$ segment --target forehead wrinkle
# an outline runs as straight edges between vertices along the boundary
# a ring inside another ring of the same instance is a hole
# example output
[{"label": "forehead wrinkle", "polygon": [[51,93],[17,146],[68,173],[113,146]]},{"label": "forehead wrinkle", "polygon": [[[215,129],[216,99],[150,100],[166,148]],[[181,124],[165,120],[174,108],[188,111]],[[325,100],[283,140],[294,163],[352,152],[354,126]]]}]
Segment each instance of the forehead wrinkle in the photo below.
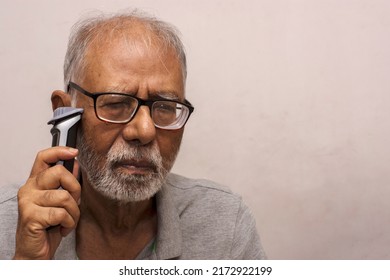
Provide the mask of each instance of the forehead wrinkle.
[{"label": "forehead wrinkle", "polygon": [[[167,90],[148,91],[148,96],[160,97],[166,99],[177,101],[179,101],[180,100],[179,93],[174,90],[166,89]],[[130,90],[125,84],[121,85],[122,84],[115,85],[111,85],[105,88],[103,92],[112,93],[122,93],[126,94],[135,95],[138,93],[138,89],[134,89]]]},{"label": "forehead wrinkle", "polygon": [[103,90],[106,92],[117,93],[121,93],[134,94],[138,91],[136,90],[129,90],[128,87],[121,85],[112,85],[114,86],[109,86]]}]

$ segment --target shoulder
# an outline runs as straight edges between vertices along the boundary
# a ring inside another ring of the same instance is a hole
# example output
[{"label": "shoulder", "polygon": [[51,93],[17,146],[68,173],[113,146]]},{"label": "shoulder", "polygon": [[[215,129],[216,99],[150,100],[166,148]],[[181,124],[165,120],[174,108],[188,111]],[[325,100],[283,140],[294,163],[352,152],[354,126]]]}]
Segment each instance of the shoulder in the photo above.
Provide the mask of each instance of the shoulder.
[{"label": "shoulder", "polygon": [[172,196],[176,207],[180,215],[187,215],[191,214],[201,216],[205,216],[212,220],[217,214],[219,220],[232,220],[233,218],[238,212],[243,203],[242,198],[238,195],[234,193],[227,187],[209,180],[203,179],[192,179],[174,174],[170,174],[168,177],[167,183],[170,187]]},{"label": "shoulder", "polygon": [[[170,174],[166,182],[170,187],[174,202],[180,218],[182,230],[183,238],[187,252],[191,252],[190,258],[218,259],[247,258],[260,258],[264,257],[257,232],[255,220],[250,210],[243,201],[241,197],[233,192],[227,187],[209,180],[201,179],[190,179],[174,174]],[[251,249],[247,247],[254,247]]]},{"label": "shoulder", "polygon": [[236,204],[240,203],[241,197],[231,191],[228,187],[209,180],[203,179],[192,179],[188,178],[175,174],[169,174],[167,180],[167,184],[171,187],[172,193],[176,202],[177,206],[184,205],[188,203],[201,202],[205,203],[208,201],[214,201],[216,200],[221,203]]},{"label": "shoulder", "polygon": [[3,248],[0,251],[0,259],[11,259],[14,253],[15,239],[15,233],[16,229],[18,212],[17,199],[17,193],[19,189],[20,185],[16,184],[12,184],[5,186],[0,186],[0,221],[1,219],[0,228],[0,248]]}]

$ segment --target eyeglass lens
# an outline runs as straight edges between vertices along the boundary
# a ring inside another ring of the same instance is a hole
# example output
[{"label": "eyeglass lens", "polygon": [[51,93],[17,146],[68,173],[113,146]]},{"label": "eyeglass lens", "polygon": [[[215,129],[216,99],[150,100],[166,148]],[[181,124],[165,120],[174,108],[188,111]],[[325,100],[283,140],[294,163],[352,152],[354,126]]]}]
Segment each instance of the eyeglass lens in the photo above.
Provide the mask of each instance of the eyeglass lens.
[{"label": "eyeglass lens", "polygon": [[[130,120],[136,112],[138,105],[138,100],[130,96],[122,95],[108,94],[99,96],[96,101],[96,108],[98,116],[104,120],[118,122],[125,122]],[[179,103],[172,101],[155,101],[152,106],[151,113],[152,118],[156,126],[166,128],[164,127],[180,128],[185,122],[189,113],[189,109],[185,106]]]},{"label": "eyeglass lens", "polygon": [[130,119],[134,113],[138,105],[138,101],[130,96],[110,94],[102,95],[97,98],[96,103],[96,108],[98,116],[106,120],[111,121],[125,121]]}]

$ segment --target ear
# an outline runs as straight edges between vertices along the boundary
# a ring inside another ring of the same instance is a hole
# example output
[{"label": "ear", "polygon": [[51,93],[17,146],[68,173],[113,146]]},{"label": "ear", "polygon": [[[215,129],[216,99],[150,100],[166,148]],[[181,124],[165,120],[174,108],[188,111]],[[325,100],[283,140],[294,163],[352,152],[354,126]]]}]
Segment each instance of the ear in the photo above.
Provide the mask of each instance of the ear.
[{"label": "ear", "polygon": [[68,94],[60,90],[57,90],[53,92],[51,96],[52,107],[53,111],[59,107],[66,107],[71,106],[71,98],[70,94]]}]

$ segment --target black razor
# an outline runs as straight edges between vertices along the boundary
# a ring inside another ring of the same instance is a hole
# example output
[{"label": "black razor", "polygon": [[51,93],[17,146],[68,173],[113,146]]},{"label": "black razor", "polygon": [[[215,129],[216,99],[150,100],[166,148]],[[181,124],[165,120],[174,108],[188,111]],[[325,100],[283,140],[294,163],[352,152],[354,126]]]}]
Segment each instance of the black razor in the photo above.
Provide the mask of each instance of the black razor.
[{"label": "black razor", "polygon": [[[81,116],[84,110],[80,108],[68,107],[58,107],[53,113],[53,118],[47,123],[53,125],[53,127],[50,131],[52,135],[52,147],[57,146],[65,146],[69,147],[76,148],[77,131],[79,122],[81,120]],[[55,164],[60,164],[64,166],[69,172],[73,173],[74,159],[70,159],[72,160],[59,161]]]}]

